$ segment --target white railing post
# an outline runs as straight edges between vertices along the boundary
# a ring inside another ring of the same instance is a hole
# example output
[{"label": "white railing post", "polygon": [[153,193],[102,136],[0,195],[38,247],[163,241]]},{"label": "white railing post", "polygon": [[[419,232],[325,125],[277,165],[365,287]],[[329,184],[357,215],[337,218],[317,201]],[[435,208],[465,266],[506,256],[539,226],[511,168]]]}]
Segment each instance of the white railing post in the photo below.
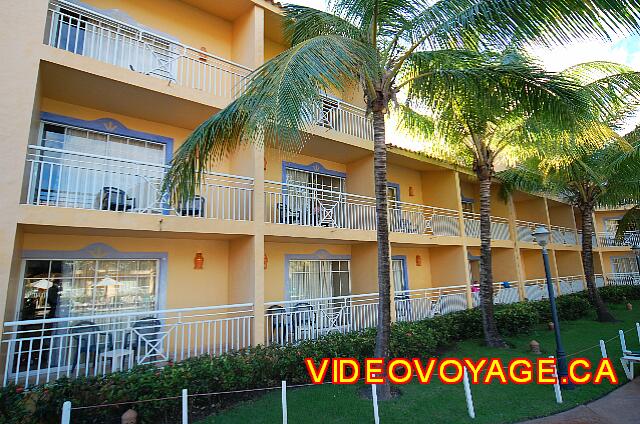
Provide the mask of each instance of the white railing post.
[{"label": "white railing post", "polygon": [[287,424],[288,420],[287,401],[287,384],[285,380],[284,379],[281,383],[282,390],[281,391],[282,416],[282,420],[283,424]]},{"label": "white railing post", "polygon": [[[556,365],[554,365],[554,372],[553,376],[556,380],[554,384],[553,383],[554,393],[556,398],[556,402],[559,404],[563,403],[562,395],[560,386],[559,381],[559,379]],[[554,359],[554,356],[549,356],[549,358]]]},{"label": "white railing post", "polygon": [[69,401],[65,401],[63,404],[62,413],[61,424],[70,424],[71,422],[71,411],[72,403]]},{"label": "white railing post", "polygon": [[463,369],[463,384],[466,402],[468,413],[471,419],[475,419],[475,411],[474,407],[473,400],[470,388],[470,384],[466,366]]},{"label": "white railing post", "polygon": [[188,389],[182,389],[182,424],[188,424],[189,420],[188,419]]},{"label": "white railing post", "polygon": [[376,385],[372,383],[371,388],[372,386],[372,400],[373,404],[374,422],[375,424],[379,424],[380,421],[379,416],[378,402]]},{"label": "white railing post", "polygon": [[608,357],[606,347],[604,340],[601,339],[599,342],[600,346],[601,354],[603,359]]}]

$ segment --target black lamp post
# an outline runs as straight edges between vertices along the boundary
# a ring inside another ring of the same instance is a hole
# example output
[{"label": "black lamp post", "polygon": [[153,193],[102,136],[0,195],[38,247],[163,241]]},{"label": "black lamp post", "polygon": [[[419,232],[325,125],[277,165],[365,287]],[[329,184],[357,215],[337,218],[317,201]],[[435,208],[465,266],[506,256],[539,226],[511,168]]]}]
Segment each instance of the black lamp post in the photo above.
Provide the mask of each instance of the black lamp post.
[{"label": "black lamp post", "polygon": [[543,226],[539,226],[532,234],[537,244],[541,246],[548,292],[556,341],[556,348],[557,370],[560,386],[563,389],[567,390],[575,388],[573,384],[568,377],[568,368],[567,357],[563,347],[560,333],[560,329],[555,297],[550,268],[547,247],[550,236],[550,231]]}]

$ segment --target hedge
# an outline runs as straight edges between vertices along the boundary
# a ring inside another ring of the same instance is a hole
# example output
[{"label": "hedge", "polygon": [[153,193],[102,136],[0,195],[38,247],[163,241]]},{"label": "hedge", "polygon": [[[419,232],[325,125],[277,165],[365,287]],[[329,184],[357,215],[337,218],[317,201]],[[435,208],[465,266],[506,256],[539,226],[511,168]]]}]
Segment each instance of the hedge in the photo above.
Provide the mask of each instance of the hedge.
[{"label": "hedge", "polygon": [[[105,404],[178,396],[182,388],[188,388],[190,393],[206,393],[278,386],[281,380],[286,380],[291,384],[307,383],[308,379],[302,358],[352,357],[362,360],[373,355],[375,340],[375,328],[346,334],[333,333],[316,340],[302,342],[296,345],[259,347],[218,356],[206,356],[194,358],[160,368],[148,365],[135,367],[131,370],[99,377],[71,379],[63,378],[45,385],[34,387],[27,392],[16,386],[10,386],[0,390],[0,422],[13,423],[59,423],[62,403],[67,400],[78,406]],[[393,323],[391,333],[391,356],[428,358],[436,356],[457,341],[482,337],[482,319],[478,308],[444,315],[421,321]],[[530,333],[536,324],[549,322],[549,301],[537,301],[495,306],[495,314],[498,328],[502,335],[510,336]],[[180,399],[170,401],[150,402],[135,405],[141,423],[174,423],[180,420]],[[576,320],[588,314],[590,306],[585,293],[560,296],[557,301],[560,318],[564,320]],[[235,394],[234,398],[222,396],[190,398],[190,409],[198,415],[206,416],[243,398]],[[74,423],[114,422],[129,406],[74,411]],[[620,302],[626,299],[640,299],[640,287],[607,287],[600,290],[603,298],[611,302]]]}]

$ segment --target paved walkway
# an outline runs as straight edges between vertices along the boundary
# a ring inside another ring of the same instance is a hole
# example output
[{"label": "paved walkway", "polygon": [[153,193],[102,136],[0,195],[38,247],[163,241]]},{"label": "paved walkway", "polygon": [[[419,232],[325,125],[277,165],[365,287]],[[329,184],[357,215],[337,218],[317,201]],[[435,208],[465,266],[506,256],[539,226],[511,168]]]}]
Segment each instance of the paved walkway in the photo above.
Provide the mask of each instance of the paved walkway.
[{"label": "paved walkway", "polygon": [[520,424],[635,424],[640,423],[640,378],[636,378],[631,382],[617,389],[605,396],[591,403],[579,406],[570,410],[551,416],[524,422]]}]

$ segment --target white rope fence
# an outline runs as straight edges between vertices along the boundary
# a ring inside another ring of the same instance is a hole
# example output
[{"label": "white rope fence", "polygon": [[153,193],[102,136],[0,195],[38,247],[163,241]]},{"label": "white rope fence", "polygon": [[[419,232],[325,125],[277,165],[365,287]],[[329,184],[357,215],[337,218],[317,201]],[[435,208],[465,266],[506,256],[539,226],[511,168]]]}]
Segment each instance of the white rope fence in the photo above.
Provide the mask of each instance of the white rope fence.
[{"label": "white rope fence", "polygon": [[[261,388],[189,394],[187,389],[182,389],[181,395],[152,399],[147,399],[86,406],[80,406],[74,407],[70,401],[65,401],[62,408],[61,424],[71,424],[72,410],[81,410],[138,404],[152,402],[181,399],[181,408],[182,424],[189,424],[189,418],[188,397],[194,397],[224,395],[277,390],[281,390],[282,424],[288,424],[288,417],[287,394],[288,389],[315,386],[329,384],[334,384],[330,381],[325,381],[319,384],[310,383],[304,384],[288,385],[284,379],[279,386]],[[619,335],[605,340],[599,340],[598,344],[584,348],[566,356],[571,357],[591,350],[599,348],[602,358],[608,358],[606,343],[618,339],[622,339],[624,334],[636,330],[640,341],[640,323],[636,323],[634,327],[626,330],[619,330]],[[470,418],[475,419],[476,413],[467,369],[464,365],[462,380],[467,411]],[[371,384],[374,424],[380,424],[379,409],[377,391],[377,385]],[[557,381],[553,385],[556,402],[559,404],[563,403],[562,393],[558,378],[557,369],[554,365],[554,376]],[[508,366],[503,366],[502,369],[508,369]],[[356,381],[364,381],[363,377]],[[483,368],[482,373],[488,371]],[[438,376],[438,372],[431,375]],[[451,372],[446,375],[455,375]],[[417,377],[417,373],[412,376]]]}]

